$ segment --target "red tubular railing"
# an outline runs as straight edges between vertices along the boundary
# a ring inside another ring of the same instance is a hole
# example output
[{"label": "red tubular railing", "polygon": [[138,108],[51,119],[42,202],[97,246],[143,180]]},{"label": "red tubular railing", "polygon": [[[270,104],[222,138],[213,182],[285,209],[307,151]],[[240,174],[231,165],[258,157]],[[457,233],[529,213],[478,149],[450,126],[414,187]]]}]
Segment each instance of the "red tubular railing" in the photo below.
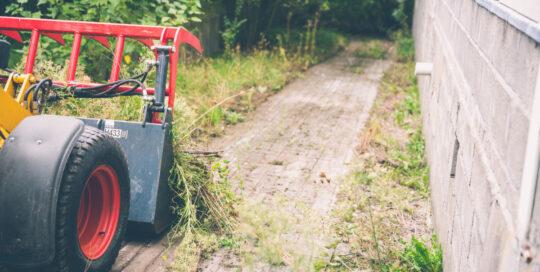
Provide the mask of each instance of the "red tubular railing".
[{"label": "red tubular railing", "polygon": [[[66,78],[66,82],[54,82],[61,85],[84,87],[95,86],[99,83],[86,83],[74,82],[81,43],[83,37],[96,40],[105,47],[110,48],[109,37],[114,37],[116,41],[114,56],[109,81],[115,81],[119,78],[121,62],[126,38],[137,40],[150,48],[157,39],[161,45],[172,45],[174,49],[170,56],[169,84],[167,88],[168,106],[173,109],[174,105],[178,61],[180,44],[186,43],[202,54],[203,50],[199,39],[182,27],[168,27],[88,22],[41,19],[34,19],[0,16],[0,33],[21,43],[23,42],[19,31],[31,31],[31,37],[26,61],[24,69],[24,73],[32,73],[34,66],[41,35],[46,36],[65,46],[63,35],[70,34],[74,36]],[[119,91],[131,89],[131,86],[122,86]],[[148,88],[148,94],[154,94],[154,88]],[[138,88],[136,92],[142,92]]]}]

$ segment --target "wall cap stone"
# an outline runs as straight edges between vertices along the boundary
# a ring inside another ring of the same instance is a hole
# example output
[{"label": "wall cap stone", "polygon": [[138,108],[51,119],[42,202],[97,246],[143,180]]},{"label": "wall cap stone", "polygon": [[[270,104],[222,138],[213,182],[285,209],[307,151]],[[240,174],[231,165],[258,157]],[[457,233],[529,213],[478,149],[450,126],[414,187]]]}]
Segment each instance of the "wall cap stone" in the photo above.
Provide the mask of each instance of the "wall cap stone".
[{"label": "wall cap stone", "polygon": [[528,18],[520,14],[514,10],[504,5],[497,1],[491,0],[475,0],[477,4],[499,17],[534,40],[536,43],[540,43],[540,24],[535,22]]}]

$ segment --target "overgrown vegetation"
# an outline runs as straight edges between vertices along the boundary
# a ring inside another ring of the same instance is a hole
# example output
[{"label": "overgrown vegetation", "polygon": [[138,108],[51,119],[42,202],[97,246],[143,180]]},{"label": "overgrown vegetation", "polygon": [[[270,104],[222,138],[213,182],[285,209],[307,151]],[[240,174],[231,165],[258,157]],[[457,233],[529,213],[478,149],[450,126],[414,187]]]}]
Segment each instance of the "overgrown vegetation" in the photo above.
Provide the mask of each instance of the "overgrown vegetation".
[{"label": "overgrown vegetation", "polygon": [[226,16],[233,22],[240,22],[244,19],[248,21],[238,28],[239,37],[238,41],[244,46],[249,46],[255,44],[259,41],[261,33],[266,36],[274,28],[290,29],[299,28],[310,29],[319,26],[336,29],[340,31],[355,34],[368,34],[386,35],[406,25],[411,26],[414,0],[330,0],[284,0],[280,1],[264,0],[243,0],[226,2],[222,5],[227,12]]},{"label": "overgrown vegetation", "polygon": [[376,39],[371,39],[361,44],[360,46],[355,52],[356,57],[363,59],[365,58],[376,59],[386,59],[389,48],[388,44],[383,41]]},{"label": "overgrown vegetation", "polygon": [[285,269],[293,271],[309,271],[315,260],[313,256],[318,255],[322,250],[317,242],[321,235],[327,235],[320,224],[320,217],[307,206],[298,203],[295,211],[290,209],[291,199],[278,195],[271,203],[261,203],[244,200],[238,209],[238,226],[230,235],[220,240],[219,246],[228,257],[233,260],[232,267],[249,271],[256,271],[272,269]]},{"label": "overgrown vegetation", "polygon": [[414,40],[411,35],[409,30],[405,29],[406,30],[401,30],[396,32],[392,35],[393,39],[396,43],[396,51],[397,60],[404,62],[414,61],[414,54],[415,50],[414,45]]},{"label": "overgrown vegetation", "polygon": [[438,242],[436,236],[433,236],[431,240],[431,249],[423,242],[418,240],[414,237],[412,237],[410,244],[407,245],[400,256],[401,268],[397,271],[424,272],[432,272],[443,271],[442,252],[441,246]]},{"label": "overgrown vegetation", "polygon": [[188,66],[182,66],[181,72],[183,76],[179,81],[180,94],[178,98],[182,101],[175,114],[184,120],[178,123],[178,127],[183,138],[188,138],[204,136],[213,136],[221,134],[227,124],[234,124],[242,121],[246,113],[252,110],[267,97],[284,87],[286,83],[299,74],[304,68],[307,57],[291,54],[281,47],[274,50],[257,49],[248,54],[234,52],[222,57],[201,60]]},{"label": "overgrown vegetation", "polygon": [[274,29],[268,33],[268,39],[269,43],[292,53],[297,56],[304,56],[303,62],[306,66],[320,62],[332,56],[338,51],[344,48],[344,46],[348,43],[348,39],[344,35],[332,30],[326,29],[308,29],[307,32],[303,32],[298,29],[287,30],[285,29]]},{"label": "overgrown vegetation", "polygon": [[176,205],[172,207],[178,218],[178,222],[169,233],[170,240],[175,246],[174,258],[170,263],[169,269],[176,271],[195,271],[200,258],[217,247],[219,236],[229,234],[236,225],[236,205],[238,198],[232,193],[228,178],[228,166],[226,161],[215,160],[207,162],[181,152],[176,152],[173,170],[173,175],[170,181],[170,186],[175,194]]},{"label": "overgrown vegetation", "polygon": [[[324,271],[372,270],[377,271],[442,271],[442,250],[435,237],[431,238],[430,224],[425,220],[429,217],[429,187],[428,178],[429,170],[425,162],[418,88],[413,73],[413,64],[410,60],[411,48],[402,48],[402,41],[397,40],[393,52],[394,58],[405,62],[396,62],[385,74],[379,88],[379,93],[372,110],[371,116],[357,150],[358,158],[352,172],[341,189],[338,204],[335,210],[338,221],[335,225],[336,241],[329,245],[330,252],[322,256],[315,265],[315,270]],[[374,57],[381,46],[374,42],[360,49],[359,57]]]}]

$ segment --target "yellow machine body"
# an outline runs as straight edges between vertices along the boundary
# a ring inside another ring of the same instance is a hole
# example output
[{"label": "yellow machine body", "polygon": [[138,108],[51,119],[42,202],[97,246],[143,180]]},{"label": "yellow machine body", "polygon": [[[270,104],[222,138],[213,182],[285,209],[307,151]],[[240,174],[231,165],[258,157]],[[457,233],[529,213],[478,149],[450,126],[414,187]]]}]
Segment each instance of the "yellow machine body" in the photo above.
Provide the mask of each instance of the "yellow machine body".
[{"label": "yellow machine body", "polygon": [[[17,125],[25,118],[33,114],[27,103],[24,103],[24,96],[29,87],[35,82],[35,78],[30,74],[21,75],[12,73],[4,86],[0,86],[0,147],[1,149],[10,132],[14,130]],[[31,94],[29,94],[28,100],[32,99]]]}]

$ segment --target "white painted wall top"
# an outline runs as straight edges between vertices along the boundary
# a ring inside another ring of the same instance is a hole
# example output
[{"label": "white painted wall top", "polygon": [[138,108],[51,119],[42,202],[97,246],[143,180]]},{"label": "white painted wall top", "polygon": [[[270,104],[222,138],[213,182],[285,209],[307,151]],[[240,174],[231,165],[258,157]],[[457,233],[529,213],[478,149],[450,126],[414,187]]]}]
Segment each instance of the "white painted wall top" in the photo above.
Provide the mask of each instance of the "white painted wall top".
[{"label": "white painted wall top", "polygon": [[540,23],[540,0],[500,0],[500,2],[532,20],[538,23]]}]

